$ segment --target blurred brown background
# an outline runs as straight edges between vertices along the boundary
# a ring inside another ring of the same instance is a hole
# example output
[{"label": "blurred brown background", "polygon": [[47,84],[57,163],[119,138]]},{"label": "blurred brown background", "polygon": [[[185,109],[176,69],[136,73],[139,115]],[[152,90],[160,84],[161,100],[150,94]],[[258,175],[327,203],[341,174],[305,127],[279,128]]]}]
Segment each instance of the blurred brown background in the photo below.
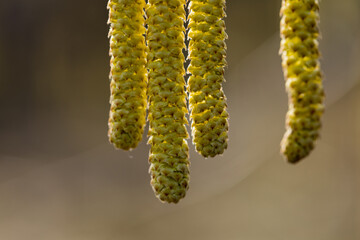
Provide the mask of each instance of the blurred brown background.
[{"label": "blurred brown background", "polygon": [[360,240],[360,163],[358,147],[360,143],[360,2],[356,0],[325,0],[321,1],[322,65],[325,74],[326,106],[321,137],[314,152],[300,164],[293,166],[285,163],[279,153],[279,143],[283,135],[287,100],[278,52],[279,46],[279,16],[280,0],[227,1],[228,63],[224,88],[228,99],[230,117],[230,137],[229,148],[223,156],[205,160],[198,156],[189,140],[191,159],[191,184],[186,198],[177,205],[162,204],[155,198],[149,183],[146,137],[138,148],[130,152],[117,151],[107,141],[107,128],[109,89],[108,73],[109,67],[106,1],[34,0],[1,0],[0,8],[0,240],[7,240],[119,240],[161,239],[232,240],[238,239],[255,240],[339,240]]}]

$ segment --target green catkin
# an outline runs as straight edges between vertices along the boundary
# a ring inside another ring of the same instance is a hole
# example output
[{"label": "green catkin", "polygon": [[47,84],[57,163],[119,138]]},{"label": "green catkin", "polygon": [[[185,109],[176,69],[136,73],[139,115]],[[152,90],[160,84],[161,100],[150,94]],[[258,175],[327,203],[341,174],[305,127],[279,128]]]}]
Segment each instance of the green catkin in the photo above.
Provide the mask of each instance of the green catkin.
[{"label": "green catkin", "polygon": [[191,113],[190,117],[192,121],[191,125],[192,129],[193,142],[198,152],[205,157],[213,157],[224,152],[227,147],[228,137],[228,117],[226,99],[222,88],[222,84],[225,80],[224,75],[226,48],[225,40],[227,36],[225,32],[225,24],[223,19],[225,16],[225,0],[191,0],[190,6],[189,25],[190,29],[189,33],[190,41],[189,46],[190,64],[188,70],[191,75],[189,79],[188,86],[190,94],[189,102]]},{"label": "green catkin", "polygon": [[187,124],[186,116],[187,112],[184,73],[184,56],[181,50],[185,47],[184,40],[184,26],[185,12],[184,8],[185,0],[149,0],[146,10],[148,28],[147,32],[149,81],[148,87],[149,105],[149,113],[148,118],[150,125],[148,142],[151,146],[149,159],[150,165],[151,184],[156,195],[162,202],[176,203],[185,196],[187,190],[189,185],[189,161],[188,146],[186,140],[188,134],[184,124]]},{"label": "green catkin", "polygon": [[108,4],[110,29],[109,33],[110,41],[110,53],[111,59],[110,63],[111,67],[110,77],[111,81],[110,85],[111,93],[110,102],[111,106],[110,111],[108,136],[111,143],[117,148],[127,150],[135,148],[141,140],[144,129],[146,117],[146,89],[147,83],[146,72],[146,48],[144,36],[145,30],[144,25],[145,21],[143,17],[145,2],[144,0],[109,0]]},{"label": "green catkin", "polygon": [[289,100],[289,108],[286,121],[286,132],[281,143],[281,150],[288,162],[295,163],[308,155],[314,147],[314,143],[318,137],[321,124],[320,120],[324,110],[323,102],[324,94],[322,83],[322,77],[320,69],[318,43],[319,31],[318,27],[319,17],[319,4],[317,0],[283,0],[281,10],[281,46],[280,51],[282,58],[282,64]]}]

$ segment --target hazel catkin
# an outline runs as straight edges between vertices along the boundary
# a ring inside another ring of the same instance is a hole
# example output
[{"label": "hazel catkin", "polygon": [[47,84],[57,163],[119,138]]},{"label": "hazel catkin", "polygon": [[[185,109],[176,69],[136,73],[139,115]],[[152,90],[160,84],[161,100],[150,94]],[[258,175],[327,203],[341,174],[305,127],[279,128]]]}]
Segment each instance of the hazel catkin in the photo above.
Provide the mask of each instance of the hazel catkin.
[{"label": "hazel catkin", "polygon": [[145,2],[144,0],[109,0],[108,4],[110,29],[109,33],[110,41],[110,46],[111,66],[110,77],[111,81],[110,85],[111,93],[110,101],[109,132],[108,130],[109,141],[117,148],[128,150],[136,147],[141,140],[145,125],[146,111],[146,89],[147,83],[146,72],[146,48],[144,36],[145,30],[144,25],[145,21],[143,17]]},{"label": "hazel catkin", "polygon": [[282,64],[289,101],[289,107],[286,119],[286,132],[281,143],[281,151],[289,163],[295,163],[308,155],[314,147],[315,142],[319,135],[319,130],[321,126],[320,120],[324,110],[323,102],[324,94],[322,83],[322,75],[320,69],[318,44],[319,30],[318,26],[319,18],[319,5],[318,0],[283,0],[281,10],[281,43],[280,52],[282,59]]},{"label": "hazel catkin", "polygon": [[223,19],[225,16],[225,0],[193,0],[190,2],[189,29],[190,27],[189,35],[190,39],[189,48],[190,63],[188,70],[191,75],[188,82],[188,87],[190,95],[189,102],[191,112],[190,116],[191,122],[193,142],[198,152],[205,157],[213,157],[224,152],[227,147],[228,137],[228,117],[226,99],[222,88],[222,84],[225,80],[224,75],[226,48],[225,40],[227,37],[225,30],[225,24]]},{"label": "hazel catkin", "polygon": [[151,184],[156,195],[161,201],[172,203],[176,203],[185,196],[187,190],[189,185],[189,159],[187,140],[188,134],[184,124],[187,124],[186,116],[187,112],[184,73],[184,56],[181,50],[185,47],[184,42],[184,33],[185,29],[183,23],[185,16],[185,12],[184,8],[185,0],[149,0],[146,10],[148,28],[147,33],[148,53],[147,58],[148,62],[149,76],[148,92],[149,100],[149,111],[148,118],[150,126],[149,133],[150,154],[149,158],[150,166]]}]

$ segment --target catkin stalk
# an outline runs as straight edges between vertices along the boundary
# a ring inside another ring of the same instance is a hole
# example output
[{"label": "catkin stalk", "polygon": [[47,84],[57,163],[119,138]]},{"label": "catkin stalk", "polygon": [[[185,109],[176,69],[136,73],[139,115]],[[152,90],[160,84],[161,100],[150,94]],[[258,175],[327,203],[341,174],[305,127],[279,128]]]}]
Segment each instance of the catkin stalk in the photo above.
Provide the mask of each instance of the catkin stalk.
[{"label": "catkin stalk", "polygon": [[289,108],[286,121],[286,132],[281,143],[281,150],[288,162],[295,163],[308,155],[314,147],[314,144],[319,135],[319,130],[321,126],[320,119],[324,110],[323,102],[324,94],[322,83],[322,75],[320,69],[318,44],[319,30],[318,26],[319,18],[319,5],[318,0],[283,0],[281,10],[281,46],[280,51],[282,59],[282,64],[289,100]]},{"label": "catkin stalk", "polygon": [[108,4],[110,29],[109,33],[110,41],[110,53],[111,59],[110,63],[111,67],[110,76],[111,81],[110,85],[111,93],[110,101],[109,132],[108,130],[109,141],[117,148],[127,150],[135,148],[141,140],[145,125],[146,111],[146,89],[147,83],[146,72],[146,49],[145,40],[143,34],[145,33],[144,20],[143,16],[145,4],[145,0],[109,0]]},{"label": "catkin stalk", "polygon": [[148,28],[147,32],[149,81],[148,87],[149,105],[149,113],[148,118],[150,125],[148,142],[151,146],[149,159],[150,165],[151,184],[156,195],[161,201],[172,203],[176,203],[185,196],[189,183],[189,173],[188,146],[185,139],[189,137],[184,124],[188,124],[185,116],[187,113],[186,104],[185,83],[184,76],[185,72],[183,64],[184,58],[182,51],[184,47],[184,30],[183,21],[185,18],[185,12],[184,8],[185,0],[149,0],[146,10]]},{"label": "catkin stalk", "polygon": [[191,122],[193,142],[198,152],[205,157],[213,157],[224,152],[227,147],[228,137],[228,117],[226,99],[222,88],[222,84],[225,80],[224,75],[226,48],[225,40],[227,36],[225,32],[225,24],[223,19],[225,16],[225,0],[191,0],[190,6],[189,25],[190,29],[189,33],[190,41],[189,47],[190,63],[188,70],[191,75],[189,79],[188,86],[190,94],[189,101],[191,113]]}]

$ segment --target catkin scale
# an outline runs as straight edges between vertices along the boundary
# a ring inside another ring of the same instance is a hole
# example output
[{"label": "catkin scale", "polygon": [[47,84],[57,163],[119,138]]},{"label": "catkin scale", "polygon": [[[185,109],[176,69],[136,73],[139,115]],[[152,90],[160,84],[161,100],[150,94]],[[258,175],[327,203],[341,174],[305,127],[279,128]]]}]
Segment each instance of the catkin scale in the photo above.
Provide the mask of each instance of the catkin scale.
[{"label": "catkin scale", "polygon": [[183,64],[184,60],[182,50],[185,46],[184,41],[184,33],[185,29],[183,23],[185,16],[185,12],[184,8],[185,0],[149,0],[146,7],[147,23],[148,27],[146,36],[148,45],[147,66],[149,71],[148,75],[149,79],[148,87],[149,105],[149,111],[148,118],[150,126],[148,136],[149,134],[150,154],[149,158],[150,166],[151,184],[156,195],[162,202],[176,203],[185,196],[187,190],[189,185],[189,157],[187,141],[188,135],[184,124],[187,124],[186,115],[187,114],[186,103],[185,83],[184,76],[185,72]]},{"label": "catkin scale", "polygon": [[189,47],[190,64],[187,71],[191,74],[188,81],[190,114],[193,142],[198,152],[205,157],[213,157],[224,152],[227,147],[228,137],[228,117],[226,99],[222,88],[222,84],[225,80],[224,75],[226,48],[225,40],[227,37],[225,30],[225,24],[223,19],[225,16],[225,0],[193,0],[190,2],[189,29],[190,27],[189,36],[190,40]]},{"label": "catkin scale", "polygon": [[143,13],[143,8],[146,6],[144,0],[109,0],[108,4],[110,29],[109,33],[110,41],[110,54],[111,58],[110,63],[111,67],[110,76],[111,81],[110,84],[111,95],[110,100],[109,132],[108,130],[109,141],[117,148],[127,150],[135,148],[141,140],[146,121],[146,89],[147,85],[146,70],[146,48],[144,36],[145,31]]},{"label": "catkin scale", "polygon": [[319,130],[321,126],[321,119],[324,109],[323,103],[324,93],[322,83],[322,75],[320,69],[318,44],[319,30],[318,26],[319,18],[319,5],[318,0],[283,0],[281,10],[281,43],[280,52],[282,59],[282,64],[289,100],[289,108],[286,118],[286,131],[281,143],[281,151],[289,163],[296,163],[308,155],[314,147],[315,142],[319,135]]}]

